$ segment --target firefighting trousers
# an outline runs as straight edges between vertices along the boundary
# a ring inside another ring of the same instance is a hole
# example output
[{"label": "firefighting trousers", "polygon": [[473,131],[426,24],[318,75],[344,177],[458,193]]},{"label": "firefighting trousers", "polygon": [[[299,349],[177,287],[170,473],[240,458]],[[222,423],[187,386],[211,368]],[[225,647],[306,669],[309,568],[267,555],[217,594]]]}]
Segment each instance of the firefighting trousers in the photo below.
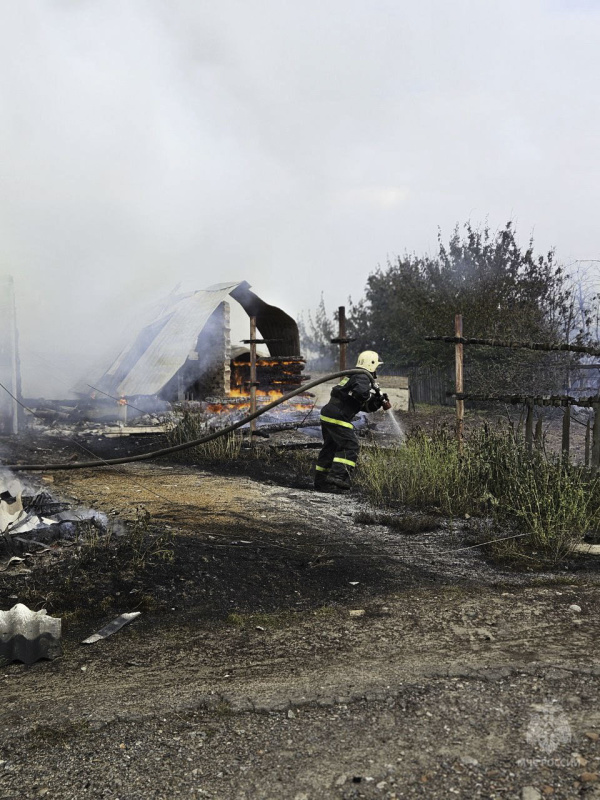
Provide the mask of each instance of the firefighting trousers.
[{"label": "firefighting trousers", "polygon": [[323,483],[329,475],[347,480],[356,464],[360,447],[358,439],[351,423],[340,423],[341,421],[334,420],[328,421],[321,416],[321,426],[324,443],[317,460],[315,476],[315,484]]}]

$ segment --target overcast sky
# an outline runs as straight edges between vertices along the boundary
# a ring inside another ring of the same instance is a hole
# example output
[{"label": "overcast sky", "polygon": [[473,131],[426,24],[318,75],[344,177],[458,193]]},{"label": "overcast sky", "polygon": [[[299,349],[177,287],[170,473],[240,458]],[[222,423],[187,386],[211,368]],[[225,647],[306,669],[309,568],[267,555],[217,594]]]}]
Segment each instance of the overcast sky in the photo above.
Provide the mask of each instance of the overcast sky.
[{"label": "overcast sky", "polygon": [[258,294],[294,314],[317,305],[322,291],[329,308],[361,295],[368,273],[397,253],[434,251],[438,225],[446,238],[456,222],[488,220],[493,229],[514,218],[523,243],[533,233],[540,251],[555,245],[562,261],[600,258],[597,212],[600,189],[598,77],[600,73],[600,1],[577,0],[293,0],[0,0],[0,271],[15,275],[26,392],[35,393],[51,368],[39,356],[70,372],[119,343],[119,330],[130,312],[179,284],[198,288],[229,279],[247,279]]}]

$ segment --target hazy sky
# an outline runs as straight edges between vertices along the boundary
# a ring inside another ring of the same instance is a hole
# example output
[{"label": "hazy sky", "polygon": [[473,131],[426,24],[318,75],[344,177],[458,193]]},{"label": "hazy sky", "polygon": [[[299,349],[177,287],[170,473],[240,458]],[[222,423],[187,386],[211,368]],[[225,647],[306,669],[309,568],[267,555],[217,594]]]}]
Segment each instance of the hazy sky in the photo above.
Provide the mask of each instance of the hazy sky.
[{"label": "hazy sky", "polygon": [[53,368],[39,358],[73,372],[119,342],[119,331],[130,311],[181,283],[198,288],[229,279],[247,279],[261,296],[294,314],[317,305],[322,290],[329,308],[361,295],[368,273],[394,253],[434,250],[438,225],[446,237],[456,222],[488,220],[493,229],[514,218],[523,243],[533,231],[539,250],[555,246],[561,260],[600,258],[597,212],[600,187],[598,77],[600,73],[600,0],[419,0],[209,0],[0,0],[0,271],[15,275],[26,392],[35,392]]}]

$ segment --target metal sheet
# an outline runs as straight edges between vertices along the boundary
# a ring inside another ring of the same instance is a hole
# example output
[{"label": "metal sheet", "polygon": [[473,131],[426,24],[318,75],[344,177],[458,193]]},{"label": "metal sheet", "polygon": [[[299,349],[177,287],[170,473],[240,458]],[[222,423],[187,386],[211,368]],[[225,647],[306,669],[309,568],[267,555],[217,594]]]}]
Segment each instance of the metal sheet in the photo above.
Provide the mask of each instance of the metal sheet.
[{"label": "metal sheet", "polygon": [[[113,393],[120,396],[145,395],[156,395],[184,364],[190,350],[194,349],[199,335],[209,318],[219,305],[239,283],[222,284],[185,296],[167,309],[163,316],[146,329],[156,326],[159,330],[152,340],[119,382],[111,387]],[[117,373],[118,369],[126,360],[131,350],[140,344],[139,336],[129,349],[125,351],[108,371],[107,376]],[[105,388],[102,381],[99,388]]]},{"label": "metal sheet", "polygon": [[82,641],[82,644],[92,644],[106,638],[119,630],[124,626],[128,624],[141,615],[141,612],[132,612],[122,614],[104,627],[101,630]]},{"label": "metal sheet", "polygon": [[266,303],[250,291],[250,285],[244,281],[216,284],[204,290],[180,295],[170,295],[161,306],[158,314],[120,354],[96,385],[102,391],[112,396],[157,395],[176,374],[196,346],[199,336],[211,316],[222,302],[231,297],[239,303],[249,315],[257,317],[257,325],[262,337],[268,340],[268,349],[271,355],[300,356],[298,329],[295,321],[280,309]]}]

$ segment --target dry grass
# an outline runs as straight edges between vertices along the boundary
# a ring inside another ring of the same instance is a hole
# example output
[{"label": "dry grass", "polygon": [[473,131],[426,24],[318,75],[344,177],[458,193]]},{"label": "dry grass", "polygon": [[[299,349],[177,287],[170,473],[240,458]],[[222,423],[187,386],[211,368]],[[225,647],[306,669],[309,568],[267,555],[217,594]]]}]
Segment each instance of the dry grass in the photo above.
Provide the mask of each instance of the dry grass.
[{"label": "dry grass", "polygon": [[[219,437],[205,444],[184,450],[176,454],[179,461],[192,462],[228,460],[233,460],[239,458],[242,445],[242,438],[240,434],[231,433]],[[166,434],[169,445],[177,445],[200,438],[212,432],[206,428],[204,418],[191,411],[185,411],[182,417],[168,429]]]}]

